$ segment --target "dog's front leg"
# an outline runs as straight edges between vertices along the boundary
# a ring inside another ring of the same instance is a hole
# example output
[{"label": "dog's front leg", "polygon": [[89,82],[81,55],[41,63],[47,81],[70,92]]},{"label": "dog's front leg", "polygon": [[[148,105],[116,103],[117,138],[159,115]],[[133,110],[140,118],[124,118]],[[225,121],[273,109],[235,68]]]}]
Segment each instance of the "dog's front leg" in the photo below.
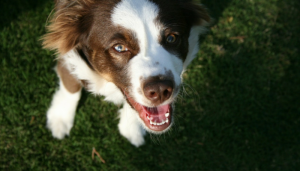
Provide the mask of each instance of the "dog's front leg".
[{"label": "dog's front leg", "polygon": [[71,75],[68,69],[64,66],[62,61],[60,60],[57,65],[56,69],[59,80],[59,88],[54,95],[52,101],[51,105],[47,112],[47,127],[51,130],[53,137],[60,139],[64,138],[65,135],[69,135],[69,133],[73,125],[74,118],[77,105],[80,98],[81,92],[81,86],[76,78]]},{"label": "dog's front leg", "polygon": [[138,120],[138,113],[133,109],[131,107],[127,102],[125,102],[123,108],[119,110],[120,114],[120,121],[118,125],[120,133],[131,142],[134,146],[138,147],[143,144],[144,144],[144,139],[145,131],[142,127],[142,126]]}]

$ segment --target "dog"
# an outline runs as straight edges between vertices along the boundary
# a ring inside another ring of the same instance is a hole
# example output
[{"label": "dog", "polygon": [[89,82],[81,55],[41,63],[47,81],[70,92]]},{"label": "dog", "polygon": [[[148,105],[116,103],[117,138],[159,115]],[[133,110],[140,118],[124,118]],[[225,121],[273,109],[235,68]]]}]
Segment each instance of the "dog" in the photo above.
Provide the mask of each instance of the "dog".
[{"label": "dog", "polygon": [[182,73],[195,57],[199,49],[199,35],[203,33],[210,18],[205,8],[188,0],[56,0],[54,12],[46,33],[42,38],[44,48],[56,51],[57,57],[56,71],[59,78],[59,89],[55,92],[50,107],[47,112],[47,126],[51,131],[54,138],[61,139],[68,135],[73,125],[74,118],[82,87],[93,94],[105,96],[105,100],[123,106],[119,111],[120,120],[118,126],[120,133],[136,147],[143,144],[146,131],[156,134],[160,134],[169,130],[173,124],[175,113],[174,103],[179,93],[182,82]]}]

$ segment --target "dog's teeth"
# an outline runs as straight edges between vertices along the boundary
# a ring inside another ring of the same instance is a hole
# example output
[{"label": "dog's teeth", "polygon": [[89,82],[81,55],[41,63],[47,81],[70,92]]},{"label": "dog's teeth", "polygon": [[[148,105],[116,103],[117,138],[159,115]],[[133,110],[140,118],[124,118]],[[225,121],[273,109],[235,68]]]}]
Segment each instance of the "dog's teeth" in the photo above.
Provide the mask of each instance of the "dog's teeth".
[{"label": "dog's teeth", "polygon": [[158,126],[162,125],[166,123],[168,123],[168,119],[165,121],[163,121],[159,123],[158,121],[158,123],[155,121],[150,120],[150,124],[153,125],[158,125]]},{"label": "dog's teeth", "polygon": [[147,119],[150,120],[150,117],[148,116],[147,115]]},{"label": "dog's teeth", "polygon": [[160,125],[158,126],[165,124],[165,121],[163,121],[159,123],[156,123],[156,125]]},{"label": "dog's teeth", "polygon": [[169,115],[169,113],[167,113],[166,112],[165,117],[168,117]]}]

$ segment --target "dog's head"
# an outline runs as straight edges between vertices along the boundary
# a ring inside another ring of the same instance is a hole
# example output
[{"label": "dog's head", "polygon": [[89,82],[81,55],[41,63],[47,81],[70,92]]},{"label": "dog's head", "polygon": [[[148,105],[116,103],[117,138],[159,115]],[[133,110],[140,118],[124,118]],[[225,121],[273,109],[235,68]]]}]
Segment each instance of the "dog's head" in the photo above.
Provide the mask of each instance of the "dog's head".
[{"label": "dog's head", "polygon": [[81,57],[93,71],[108,81],[113,83],[123,92],[126,97],[127,101],[137,112],[145,128],[149,131],[156,133],[165,132],[172,124],[173,106],[172,104],[177,97],[182,80],[181,75],[184,70],[194,57],[198,51],[198,35],[203,31],[203,27],[210,19],[204,8],[189,1],[182,0],[77,0],[57,0],[56,5],[56,12],[53,18],[52,23],[49,27],[49,32],[44,38],[44,47],[54,49],[61,55],[66,53],[71,50],[76,50]]}]

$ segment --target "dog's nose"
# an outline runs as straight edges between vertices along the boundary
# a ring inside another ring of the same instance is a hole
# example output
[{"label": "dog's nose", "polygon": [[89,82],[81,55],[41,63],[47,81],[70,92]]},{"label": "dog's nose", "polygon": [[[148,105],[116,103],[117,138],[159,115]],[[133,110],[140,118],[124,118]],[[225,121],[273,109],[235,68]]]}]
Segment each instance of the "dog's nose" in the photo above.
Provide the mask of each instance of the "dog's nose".
[{"label": "dog's nose", "polygon": [[173,82],[169,80],[149,80],[145,82],[144,85],[143,89],[145,97],[149,100],[150,100],[152,104],[157,105],[158,105],[169,99],[171,97],[173,90]]}]

